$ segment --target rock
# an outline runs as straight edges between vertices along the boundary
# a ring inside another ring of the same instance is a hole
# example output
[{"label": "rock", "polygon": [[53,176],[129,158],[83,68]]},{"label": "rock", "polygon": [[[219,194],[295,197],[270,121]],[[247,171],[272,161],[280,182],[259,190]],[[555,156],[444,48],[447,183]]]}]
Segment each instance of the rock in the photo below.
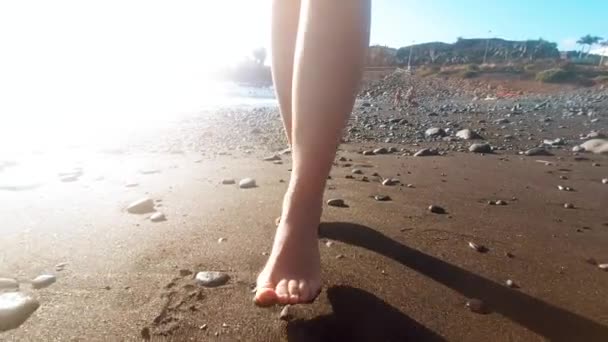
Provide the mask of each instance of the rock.
[{"label": "rock", "polygon": [[573,209],[574,207],[575,206],[571,203],[565,203],[564,206],[564,208],[569,209]]},{"label": "rock", "polygon": [[326,247],[328,247],[328,248],[333,246],[334,242],[330,241],[326,241],[328,242],[325,242]]},{"label": "rock", "polygon": [[159,222],[166,221],[166,217],[164,213],[160,212],[156,212],[150,216],[150,220],[153,222]]},{"label": "rock", "polygon": [[562,138],[557,138],[553,140],[547,139],[543,140],[543,144],[545,145],[554,146],[560,146],[565,145],[565,140]]},{"label": "rock", "polygon": [[608,271],[608,263],[604,263],[606,264],[598,264],[597,266],[601,269],[605,271]]},{"label": "rock", "polygon": [[239,188],[243,189],[247,189],[256,187],[256,181],[252,178],[245,178],[239,181]]},{"label": "rock", "polygon": [[39,302],[35,299],[28,295],[20,292],[10,292],[6,293],[0,294],[0,332],[17,328],[27,320],[39,307]]},{"label": "rock", "polygon": [[236,183],[234,179],[223,179],[221,182],[221,184],[226,185],[231,185]]},{"label": "rock", "polygon": [[0,291],[3,290],[18,290],[19,288],[19,284],[17,280],[10,278],[0,278]]},{"label": "rock", "polygon": [[64,262],[60,263],[56,265],[55,266],[55,270],[59,272],[59,271],[63,271],[65,267],[66,267],[68,263],[67,262]]},{"label": "rock", "polygon": [[501,205],[502,206],[507,205],[507,202],[502,200],[498,200],[494,203],[497,205]]},{"label": "rock", "polygon": [[280,161],[281,159],[279,155],[275,154],[274,155],[265,157],[262,159],[265,161]]},{"label": "rock", "polygon": [[428,208],[429,211],[436,214],[445,214],[446,212],[447,211],[443,208],[439,206],[435,205],[430,205]]},{"label": "rock", "polygon": [[222,243],[227,241],[227,238],[223,237],[221,237],[218,239],[218,243]]},{"label": "rock", "polygon": [[485,246],[479,245],[473,242],[468,242],[468,246],[472,249],[478,252],[483,253],[487,252],[488,250]]},{"label": "rock", "polygon": [[535,147],[524,152],[525,155],[528,156],[552,156],[553,154],[541,147]]},{"label": "rock", "polygon": [[601,182],[603,183],[601,184],[608,184],[608,178],[603,178]]},{"label": "rock", "polygon": [[363,151],[362,154],[366,156],[373,155],[374,155],[374,152],[369,150],[365,150],[367,151]]},{"label": "rock", "polygon": [[416,157],[431,156],[435,156],[439,154],[437,150],[435,149],[429,149],[425,148],[416,152],[413,156]]},{"label": "rock", "polygon": [[400,180],[392,178],[394,179],[392,179],[386,178],[388,179],[383,180],[382,185],[387,186],[393,186],[398,184]]},{"label": "rock", "polygon": [[388,153],[388,150],[386,148],[382,147],[383,148],[378,148],[373,150],[373,153],[376,154],[384,154]]},{"label": "rock", "polygon": [[509,279],[507,281],[506,279],[505,285],[511,288],[515,288],[519,287],[512,281],[514,280]]},{"label": "rock", "polygon": [[459,130],[456,134],[456,138],[457,137],[464,140],[474,140],[483,139],[479,134],[469,129],[461,129],[463,130]]},{"label": "rock", "polygon": [[475,143],[477,144],[473,144],[469,147],[469,151],[475,153],[492,153],[492,147],[488,144],[483,144]]},{"label": "rock", "polygon": [[363,171],[359,169],[354,169],[350,172],[353,174],[363,174]]},{"label": "rock", "polygon": [[40,275],[35,278],[31,280],[31,284],[34,289],[40,289],[45,288],[51,285],[56,282],[56,277],[53,275],[44,274],[46,275]]},{"label": "rock", "polygon": [[332,198],[327,201],[327,205],[335,207],[345,207],[346,205],[344,200],[342,199],[336,198]]},{"label": "rock", "polygon": [[154,202],[151,198],[145,197],[133,202],[127,207],[127,211],[130,213],[135,214],[143,214],[150,213],[154,211]]},{"label": "rock", "polygon": [[391,201],[391,197],[387,195],[375,195],[374,198],[377,201]]},{"label": "rock", "polygon": [[592,139],[587,141],[580,145],[579,144],[580,151],[584,151],[589,152],[596,154],[608,154],[608,140],[604,139]]},{"label": "rock", "polygon": [[229,281],[230,277],[228,274],[222,272],[210,271],[205,271],[196,273],[195,279],[197,283],[205,287],[216,287],[221,286],[225,284]]},{"label": "rock", "polygon": [[479,299],[474,298],[467,300],[467,301],[465,305],[470,311],[476,313],[480,314],[484,314],[488,313],[488,311],[483,301]]},{"label": "rock", "polygon": [[292,316],[290,312],[290,305],[286,305],[281,311],[279,315],[280,320],[282,320],[287,321],[292,319]]},{"label": "rock", "polygon": [[425,134],[425,137],[443,137],[447,135],[445,131],[443,129],[435,127],[434,127],[427,129],[424,134]]}]

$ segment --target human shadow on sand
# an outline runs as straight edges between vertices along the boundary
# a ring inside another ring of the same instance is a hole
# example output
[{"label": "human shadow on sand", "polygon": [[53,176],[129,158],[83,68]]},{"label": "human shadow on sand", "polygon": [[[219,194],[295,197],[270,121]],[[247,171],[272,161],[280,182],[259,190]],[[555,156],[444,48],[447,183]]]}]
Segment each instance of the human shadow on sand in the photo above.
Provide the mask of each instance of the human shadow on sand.
[{"label": "human shadow on sand", "polygon": [[348,286],[335,286],[327,289],[327,295],[333,310],[333,314],[317,317],[310,320],[297,320],[289,322],[287,326],[288,341],[293,342],[334,341],[347,341],[352,342],[365,341],[445,341],[444,339],[429,329],[405,315],[376,296],[366,291]]},{"label": "human shadow on sand", "polygon": [[[320,226],[320,237],[332,239],[364,248],[390,258],[446,286],[468,298],[479,298],[487,304],[491,311],[500,314],[517,323],[552,341],[608,341],[608,327],[571,312],[502,285],[397,242],[377,231],[368,227],[356,224],[340,222],[324,223]],[[360,313],[379,325],[367,324],[354,317],[351,310],[357,310],[357,300],[367,304],[377,316],[384,315],[400,323],[392,325],[404,330],[409,329],[420,332],[416,340],[437,340],[441,338],[372,295],[363,291],[350,288],[328,289],[328,295],[334,307],[333,324],[340,328],[346,325],[356,331],[374,329],[381,332],[385,329],[391,329],[391,324],[383,324],[384,321],[377,321],[375,316],[370,317],[366,314]],[[308,324],[332,324],[311,320]],[[375,340],[393,340],[380,338]]]}]

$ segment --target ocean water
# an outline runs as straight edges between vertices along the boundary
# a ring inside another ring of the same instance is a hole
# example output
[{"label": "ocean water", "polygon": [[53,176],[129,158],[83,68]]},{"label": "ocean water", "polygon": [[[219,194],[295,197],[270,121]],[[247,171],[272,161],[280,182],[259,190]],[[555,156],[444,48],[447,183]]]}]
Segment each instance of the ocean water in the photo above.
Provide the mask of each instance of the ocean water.
[{"label": "ocean water", "polygon": [[263,88],[238,85],[234,83],[202,80],[187,82],[155,84],[150,80],[136,84],[121,85],[118,79],[115,86],[111,90],[103,89],[50,89],[46,92],[31,92],[28,97],[22,94],[21,100],[0,104],[0,136],[0,160],[14,159],[32,153],[44,153],[57,152],[75,146],[92,150],[99,150],[109,146],[116,146],[122,141],[130,139],[134,132],[151,132],[172,122],[203,112],[213,115],[213,111],[224,108],[245,109],[259,107],[273,107],[277,105],[273,89],[269,87]]}]

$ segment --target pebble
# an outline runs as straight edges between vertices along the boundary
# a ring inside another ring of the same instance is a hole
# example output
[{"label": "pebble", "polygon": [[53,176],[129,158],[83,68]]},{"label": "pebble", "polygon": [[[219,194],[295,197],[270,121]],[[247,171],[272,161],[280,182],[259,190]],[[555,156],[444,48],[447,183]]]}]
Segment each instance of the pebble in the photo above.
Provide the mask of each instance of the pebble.
[{"label": "pebble", "polygon": [[227,241],[227,239],[228,238],[222,237],[218,239],[218,243],[222,243]]},{"label": "pebble", "polygon": [[392,179],[388,178],[384,180],[383,179],[382,185],[386,186],[390,186],[397,185],[399,182],[400,181],[396,179]]},{"label": "pebble", "polygon": [[507,279],[505,283],[506,285],[507,286],[511,288],[515,288],[519,287],[514,283],[514,281],[510,279]]},{"label": "pebble", "polygon": [[256,181],[252,178],[245,178],[241,180],[240,179],[239,186],[242,189],[247,189],[256,187]]},{"label": "pebble", "polygon": [[345,207],[345,201],[342,199],[336,198],[332,198],[327,201],[327,205],[335,207]]},{"label": "pebble", "polygon": [[196,273],[195,279],[197,283],[205,287],[215,287],[220,286],[225,284],[229,281],[230,277],[228,274],[222,272],[212,271],[205,271]]},{"label": "pebble", "polygon": [[482,139],[482,137],[477,133],[469,129],[461,129],[463,130],[459,130],[456,134],[456,138],[457,137],[464,140],[473,140]]},{"label": "pebble", "polygon": [[473,242],[468,242],[468,246],[472,249],[478,252],[483,253],[487,252],[488,249],[485,246],[479,245]]},{"label": "pebble", "polygon": [[558,190],[563,191],[573,191],[573,189],[567,186],[558,185]]},{"label": "pebble", "polygon": [[445,214],[446,212],[447,211],[443,208],[439,206],[435,205],[430,205],[428,208],[429,211],[436,214]]},{"label": "pebble", "polygon": [[373,152],[375,154],[384,154],[388,153],[388,150],[386,148],[382,147],[380,148],[374,149]]},{"label": "pebble", "polygon": [[366,156],[374,155],[374,152],[370,150],[365,150],[367,151],[363,151],[362,154]]},{"label": "pebble", "polygon": [[166,217],[164,213],[160,212],[156,212],[150,216],[150,220],[153,222],[159,222],[166,221]]},{"label": "pebble", "polygon": [[467,301],[465,305],[470,311],[476,313],[480,314],[484,314],[488,313],[485,305],[483,301],[482,300],[473,298],[468,300]]},{"label": "pebble", "polygon": [[34,289],[40,289],[45,288],[51,285],[56,282],[56,277],[53,275],[43,274],[45,275],[40,275],[35,278],[31,280],[31,284]]},{"label": "pebble", "polygon": [[19,292],[9,292],[7,293],[0,294],[0,331],[5,331],[17,328],[27,320],[31,315],[31,314],[37,310],[40,304],[37,300],[26,294]]},{"label": "pebble", "polygon": [[564,206],[564,208],[569,209],[573,209],[574,207],[575,206],[571,203],[565,203]]},{"label": "pebble", "polygon": [[525,155],[528,156],[552,156],[552,154],[548,151],[545,149],[541,147],[535,147],[524,152]]},{"label": "pebble", "polygon": [[416,157],[432,156],[436,156],[439,154],[437,150],[433,149],[424,148],[416,152],[413,156]]},{"label": "pebble", "polygon": [[281,159],[279,155],[275,154],[274,155],[265,157],[262,159],[265,161],[280,161]]},{"label": "pebble", "polygon": [[608,271],[608,263],[604,263],[606,264],[598,264],[598,267],[603,270],[606,271]]},{"label": "pebble", "polygon": [[472,144],[469,148],[469,151],[475,153],[492,153],[492,148],[489,144],[485,144],[475,143],[476,144]]},{"label": "pebble", "polygon": [[226,185],[231,185],[236,183],[237,182],[233,179],[223,179],[221,182],[221,184]]},{"label": "pebble", "polygon": [[19,284],[17,280],[10,278],[0,278],[0,290],[15,290],[19,289]]},{"label": "pebble", "polygon": [[280,320],[282,320],[287,321],[292,319],[292,316],[290,312],[290,305],[286,305],[281,311],[279,315]]},{"label": "pebble", "polygon": [[363,174],[363,171],[360,169],[354,169],[350,172],[353,174]]},{"label": "pebble", "polygon": [[603,183],[601,184],[608,184],[608,178],[603,178],[601,182]]},{"label": "pebble", "polygon": [[442,137],[446,136],[446,132],[443,129],[435,127],[433,127],[428,129],[427,129],[424,134],[427,137]]},{"label": "pebble", "polygon": [[498,200],[494,203],[496,203],[496,205],[503,205],[501,206],[507,205],[507,202],[502,200]]},{"label": "pebble", "polygon": [[391,201],[391,197],[387,195],[375,195],[374,198],[377,201]]},{"label": "pebble", "polygon": [[327,248],[328,246],[328,248],[333,246],[334,242],[330,241],[326,241],[325,244]]},{"label": "pebble", "polygon": [[149,213],[154,211],[154,202],[151,198],[145,197],[133,202],[127,207],[127,211],[130,213],[135,214],[142,214]]},{"label": "pebble", "polygon": [[56,265],[55,266],[55,270],[59,272],[59,271],[63,271],[66,266],[67,266],[67,262],[63,262],[61,263],[60,263]]}]

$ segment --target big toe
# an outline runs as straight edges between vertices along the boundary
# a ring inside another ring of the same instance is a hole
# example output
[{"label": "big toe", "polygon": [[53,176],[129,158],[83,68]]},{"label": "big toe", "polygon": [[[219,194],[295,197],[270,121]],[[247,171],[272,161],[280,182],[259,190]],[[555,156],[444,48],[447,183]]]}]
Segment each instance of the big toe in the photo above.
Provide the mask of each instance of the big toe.
[{"label": "big toe", "polygon": [[254,303],[259,306],[270,306],[278,303],[278,297],[276,292],[274,288],[266,287],[258,288],[255,295],[254,299]]}]

